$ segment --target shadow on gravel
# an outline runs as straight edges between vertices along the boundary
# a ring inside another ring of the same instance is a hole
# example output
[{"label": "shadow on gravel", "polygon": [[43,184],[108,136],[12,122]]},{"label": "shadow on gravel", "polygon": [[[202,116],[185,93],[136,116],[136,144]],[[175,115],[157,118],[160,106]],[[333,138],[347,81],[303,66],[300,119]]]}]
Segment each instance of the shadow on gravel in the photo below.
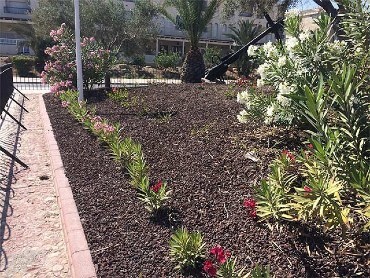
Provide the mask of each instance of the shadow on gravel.
[{"label": "shadow on gravel", "polygon": [[160,210],[153,216],[150,219],[152,223],[168,228],[172,230],[176,230],[178,228],[182,225],[182,218],[183,218],[180,211],[176,209],[170,208],[165,207]]}]

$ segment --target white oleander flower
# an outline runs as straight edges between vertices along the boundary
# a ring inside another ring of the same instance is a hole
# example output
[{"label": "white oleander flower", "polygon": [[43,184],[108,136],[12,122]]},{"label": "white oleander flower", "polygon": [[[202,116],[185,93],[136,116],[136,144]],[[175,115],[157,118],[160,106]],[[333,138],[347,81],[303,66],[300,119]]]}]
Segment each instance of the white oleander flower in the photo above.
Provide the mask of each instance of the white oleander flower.
[{"label": "white oleander flower", "polygon": [[273,117],[275,108],[275,106],[276,105],[272,104],[271,105],[267,107],[266,114],[267,117]]},{"label": "white oleander flower", "polygon": [[282,94],[289,94],[292,90],[290,86],[285,82],[283,82],[279,84],[278,89],[281,95]]},{"label": "white oleander flower", "polygon": [[258,79],[257,82],[257,87],[259,87],[259,88],[265,85],[265,83],[263,79]]},{"label": "white oleander flower", "polygon": [[277,63],[278,67],[281,67],[286,65],[287,60],[286,56],[282,56],[281,58],[280,56]]},{"label": "white oleander flower", "polygon": [[246,123],[248,119],[247,116],[248,116],[248,112],[246,110],[242,110],[242,112],[241,110],[237,116],[238,121],[241,123]]},{"label": "white oleander flower", "polygon": [[252,46],[249,46],[247,52],[248,56],[252,57],[255,56],[256,56],[257,52],[257,51],[259,47],[254,45],[250,45]]},{"label": "white oleander flower", "polygon": [[309,31],[305,31],[299,34],[299,39],[302,43],[303,42],[310,38],[311,34]]},{"label": "white oleander flower", "polygon": [[287,37],[285,43],[286,48],[288,51],[292,51],[299,43],[298,39],[294,37],[288,36]]},{"label": "white oleander flower", "polygon": [[310,71],[306,68],[301,68],[303,67],[299,68],[296,72],[296,75],[299,76],[303,76]]},{"label": "white oleander flower", "polygon": [[263,64],[262,64],[258,67],[257,72],[261,77],[261,79],[264,79],[266,76],[266,70],[268,69],[268,65],[265,63]]},{"label": "white oleander flower", "polygon": [[240,92],[237,94],[237,102],[242,104],[246,105],[247,110],[248,109],[250,108],[250,104],[249,101],[250,95],[248,91],[249,90],[244,90],[246,91]]},{"label": "white oleander flower", "polygon": [[272,57],[278,53],[277,49],[273,44],[273,43],[269,41],[270,42],[268,42],[263,45],[263,49],[267,57],[271,58]]},{"label": "white oleander flower", "polygon": [[291,100],[288,98],[282,95],[284,94],[280,93],[279,93],[276,98],[279,104],[284,107],[287,107],[291,105]]}]

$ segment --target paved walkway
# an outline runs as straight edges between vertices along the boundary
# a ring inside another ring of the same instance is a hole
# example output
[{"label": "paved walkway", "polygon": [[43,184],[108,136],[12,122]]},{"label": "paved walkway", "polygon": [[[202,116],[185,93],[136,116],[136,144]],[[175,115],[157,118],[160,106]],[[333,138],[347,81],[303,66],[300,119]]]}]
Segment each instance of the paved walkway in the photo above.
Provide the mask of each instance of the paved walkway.
[{"label": "paved walkway", "polygon": [[[4,156],[0,156],[1,163],[0,172],[0,185],[1,189],[0,202],[0,209],[3,213],[2,218],[0,236],[1,251],[0,258],[0,277],[71,277],[61,223],[48,151],[45,142],[43,127],[40,117],[39,102],[39,97],[42,91],[37,92],[23,91],[30,100],[25,100],[25,106],[29,113],[24,113],[22,123],[27,127],[27,131],[21,131],[18,143],[16,156],[28,165],[30,169],[24,169],[15,163],[12,172],[11,161]],[[12,152],[18,130],[12,119],[7,119],[0,130],[0,144]],[[19,115],[20,111],[13,102],[13,114]],[[12,176],[13,171],[14,176],[11,180],[7,177]]]}]

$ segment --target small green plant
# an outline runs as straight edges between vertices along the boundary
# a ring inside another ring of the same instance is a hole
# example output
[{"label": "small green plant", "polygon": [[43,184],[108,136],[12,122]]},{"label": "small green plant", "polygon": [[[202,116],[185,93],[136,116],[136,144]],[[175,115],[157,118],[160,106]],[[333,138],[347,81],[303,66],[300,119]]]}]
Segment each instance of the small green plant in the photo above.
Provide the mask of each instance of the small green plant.
[{"label": "small green plant", "polygon": [[113,88],[112,91],[108,92],[108,97],[114,101],[117,102],[124,107],[128,107],[129,105],[129,94],[127,88]]},{"label": "small green plant", "polygon": [[143,178],[141,183],[138,189],[139,190],[138,197],[140,200],[144,202],[145,206],[145,207],[149,212],[154,213],[158,212],[163,206],[164,202],[169,198],[170,191],[168,190],[167,189],[167,182],[163,181],[159,181],[155,184],[152,186],[149,185],[149,181],[147,178]]},{"label": "small green plant", "polygon": [[145,159],[141,149],[141,145],[139,143],[135,143],[131,145],[131,150],[130,148],[129,152],[131,155],[127,167],[129,174],[131,178],[131,184],[137,189],[141,187],[144,179],[148,179],[148,167],[147,167]]},{"label": "small green plant", "polygon": [[269,266],[265,267],[264,266],[256,265],[255,267],[250,273],[247,277],[254,278],[270,278],[271,276],[270,270]]},{"label": "small green plant", "polygon": [[257,207],[257,214],[261,219],[261,221],[271,219],[278,221],[285,219],[286,220],[292,220],[293,218],[290,214],[291,207],[289,203],[290,201],[288,194],[293,188],[293,184],[297,177],[296,175],[289,172],[290,164],[295,161],[295,156],[285,149],[278,159],[273,162],[271,166],[271,172],[267,179],[268,180],[262,180],[260,186],[256,189]]},{"label": "small green plant", "polygon": [[133,147],[136,143],[129,137],[125,137],[127,138],[121,138],[118,140],[110,142],[109,145],[113,159],[118,162],[124,167],[128,167],[129,164],[132,160],[134,156],[134,147]]},{"label": "small green plant", "polygon": [[189,232],[183,227],[175,231],[176,232],[171,236],[170,243],[170,255],[172,260],[176,262],[176,266],[175,269],[180,269],[184,270],[186,268],[193,268],[201,261],[204,256],[204,249],[203,238],[200,232]]},{"label": "small green plant", "polygon": [[230,84],[230,86],[229,84],[227,90],[224,91],[224,94],[226,98],[230,99],[234,99],[236,98],[238,93],[237,90],[236,86],[234,84]]},{"label": "small green plant", "polygon": [[207,136],[213,127],[215,126],[216,122],[210,122],[212,123],[208,123],[203,126],[191,129],[191,136],[194,136],[203,137]]}]

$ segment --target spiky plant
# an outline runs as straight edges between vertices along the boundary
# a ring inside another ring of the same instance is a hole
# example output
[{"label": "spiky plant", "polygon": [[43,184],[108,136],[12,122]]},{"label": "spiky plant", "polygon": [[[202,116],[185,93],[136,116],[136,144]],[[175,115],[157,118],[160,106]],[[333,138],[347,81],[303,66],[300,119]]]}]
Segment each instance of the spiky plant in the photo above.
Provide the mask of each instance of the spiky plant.
[{"label": "spiky plant", "polygon": [[201,82],[201,78],[204,77],[205,71],[205,66],[202,54],[199,50],[198,46],[201,35],[221,4],[223,0],[209,0],[207,6],[207,1],[203,0],[165,0],[161,13],[165,16],[175,24],[176,24],[176,18],[166,10],[171,7],[176,9],[181,19],[181,28],[185,31],[190,42],[190,49],[186,56],[185,60],[182,67],[181,76],[182,82],[189,83],[197,83]]},{"label": "spiky plant", "polygon": [[[249,42],[262,32],[262,26],[258,25],[254,25],[253,22],[247,20],[243,20],[238,22],[238,26],[231,26],[230,28],[231,32],[224,35],[229,38],[235,42],[237,46],[237,50]],[[243,75],[248,75],[253,65],[248,58],[248,56],[245,52],[237,62],[238,72]]]}]

